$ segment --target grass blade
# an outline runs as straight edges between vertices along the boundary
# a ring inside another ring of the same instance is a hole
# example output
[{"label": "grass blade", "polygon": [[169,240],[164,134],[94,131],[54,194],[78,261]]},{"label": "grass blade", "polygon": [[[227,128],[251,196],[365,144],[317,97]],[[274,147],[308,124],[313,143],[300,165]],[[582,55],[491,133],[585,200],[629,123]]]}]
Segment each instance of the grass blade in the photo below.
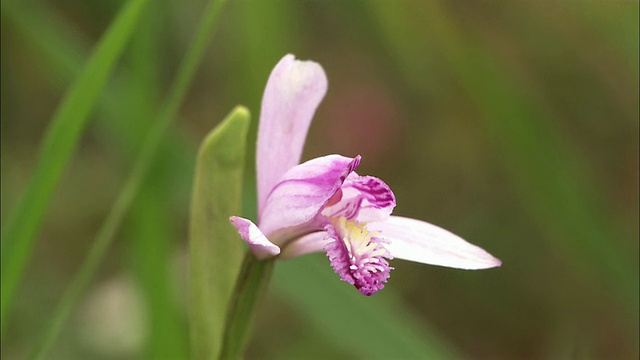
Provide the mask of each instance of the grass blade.
[{"label": "grass blade", "polygon": [[[173,179],[169,174],[181,171],[191,181],[192,168],[186,171],[175,166],[173,159],[177,149],[167,136],[162,144],[146,178],[137,195],[130,213],[130,230],[123,233],[124,241],[131,244],[129,259],[147,308],[149,330],[144,350],[137,356],[150,359],[166,358],[171,359],[183,359],[188,357],[186,320],[179,308],[171,281],[172,250],[180,238],[174,214],[166,211],[175,194]],[[162,15],[165,5],[162,1],[150,4],[131,43],[131,50],[127,59],[131,69],[126,86],[122,88],[120,93],[123,115],[111,121],[102,121],[101,125],[108,127],[107,145],[122,143],[130,150],[120,154],[128,160],[133,160],[140,147],[139,139],[144,139],[145,135],[154,124],[156,108],[160,102],[160,90],[163,86],[160,80],[162,57],[157,55],[164,53],[165,44],[162,29]],[[189,157],[181,163],[192,163],[193,152],[189,151]],[[133,123],[128,119],[137,119]]]},{"label": "grass blade", "polygon": [[[143,358],[156,358],[164,356],[171,358],[186,358],[186,323],[177,311],[168,281],[170,251],[175,230],[167,220],[168,214],[161,209],[172,195],[171,186],[163,175],[180,173],[186,175],[176,175],[191,179],[192,169],[190,165],[180,167],[175,165],[192,163],[192,151],[174,139],[166,139],[159,151],[159,158],[172,158],[179,154],[180,158],[170,164],[155,162],[145,184],[136,198],[132,211],[132,229],[125,234],[125,241],[133,244],[132,264],[149,310],[150,331]],[[130,69],[122,67],[118,81],[109,82],[97,103],[95,111],[102,143],[109,147],[117,143],[122,156],[133,161],[141,145],[140,141],[155,121],[154,117],[159,100],[159,57],[155,55],[165,45],[159,41],[163,33],[158,31],[161,20],[158,16],[158,11],[164,11],[160,3],[151,3],[139,21],[140,25],[131,41]],[[41,65],[43,72],[50,75],[48,80],[61,91],[76,77],[89,55],[88,41],[60,20],[56,11],[41,3],[34,6],[22,3],[18,6],[6,6],[7,2],[2,2],[3,14],[21,39],[33,52],[32,56],[45,61]]]},{"label": "grass blade", "polygon": [[1,324],[3,333],[5,328],[7,311],[14,294],[17,283],[23,271],[29,256],[48,203],[69,158],[86,124],[89,114],[93,107],[125,45],[133,32],[137,20],[147,0],[132,0],[122,10],[104,35],[83,71],[67,93],[52,120],[44,140],[36,168],[26,192],[8,219],[2,235],[2,277]]},{"label": "grass blade", "polygon": [[[583,273],[614,296],[618,302],[627,307],[631,319],[637,319],[639,298],[637,269],[633,265],[631,259],[615,241],[623,236],[597,196],[597,187],[590,183],[588,173],[575,152],[563,138],[548,114],[521,90],[499,58],[482,47],[477,39],[465,39],[440,2],[433,0],[414,10],[429,27],[429,33],[439,34],[433,38],[439,51],[450,64],[457,79],[468,93],[480,112],[488,130],[498,139],[507,171],[512,178],[525,211],[539,226],[550,246],[571,263],[577,274]],[[411,26],[416,26],[416,19],[400,7],[392,7],[383,2],[371,3],[373,12],[378,18],[380,28],[399,58],[429,58],[434,51],[419,44],[409,42],[393,43],[392,39],[409,38]]]},{"label": "grass blade", "polygon": [[127,211],[130,207],[148,171],[155,154],[160,146],[164,133],[175,116],[190,84],[201,59],[221,9],[225,1],[211,1],[197,30],[194,40],[186,54],[180,67],[166,104],[162,109],[158,121],[150,131],[134,164],[131,172],[113,207],[98,232],[88,255],[70,287],[66,292],[55,310],[51,321],[45,330],[44,335],[36,346],[32,358],[42,358],[66,322],[79,297],[86,289],[113,239],[116,231],[120,226]]},{"label": "grass blade", "polygon": [[[157,358],[163,356],[170,358],[185,358],[188,351],[186,321],[178,311],[168,279],[170,251],[176,237],[171,221],[167,221],[170,216],[162,207],[175,195],[172,180],[167,180],[168,173],[191,181],[193,152],[181,143],[173,133],[168,133],[157,157],[167,159],[179,158],[168,163],[155,161],[150,173],[135,200],[131,213],[131,230],[123,234],[125,242],[133,244],[130,258],[149,311],[149,333],[143,358]],[[99,139],[106,147],[116,145],[129,166],[142,146],[141,141],[155,121],[155,114],[159,101],[159,73],[157,51],[161,50],[165,43],[159,43],[162,33],[158,31],[161,20],[157,13],[163,11],[161,2],[148,5],[130,45],[129,65],[119,69],[119,80],[108,83],[95,108]],[[61,22],[56,11],[40,3],[35,6],[5,6],[3,1],[3,14],[21,39],[31,50],[34,57],[44,60],[41,71],[49,75],[51,85],[63,91],[77,74],[89,55],[87,40]]]}]

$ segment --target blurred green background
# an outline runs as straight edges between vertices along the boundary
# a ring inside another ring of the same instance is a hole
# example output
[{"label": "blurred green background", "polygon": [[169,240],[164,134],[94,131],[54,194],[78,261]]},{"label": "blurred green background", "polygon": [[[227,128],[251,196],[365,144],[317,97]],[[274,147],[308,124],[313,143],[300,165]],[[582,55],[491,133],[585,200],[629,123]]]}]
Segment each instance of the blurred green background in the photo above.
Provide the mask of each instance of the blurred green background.
[{"label": "blurred green background", "polygon": [[[119,359],[187,357],[186,287],[188,209],[196,151],[205,134],[237,104],[247,105],[253,114],[249,143],[254,142],[261,95],[270,70],[286,52],[321,63],[329,77],[329,90],[312,123],[303,159],[334,153],[364,157],[358,172],[378,176],[392,186],[397,198],[396,214],[418,218],[443,226],[489,251],[504,262],[500,269],[470,272],[396,261],[388,287],[372,298],[362,297],[334,274],[322,253],[278,263],[267,298],[261,309],[247,358],[363,358],[373,355],[422,358],[419,343],[445,357],[507,359],[638,358],[638,1],[548,1],[542,2],[238,0],[225,4],[197,75],[160,148],[150,172],[98,272],[47,358]],[[90,247],[92,239],[112,206],[159,111],[207,2],[159,1],[149,2],[95,109],[52,198],[10,310],[2,340],[2,358],[19,359],[27,356]],[[95,45],[125,2],[121,1],[2,1],[2,226],[18,202],[32,174],[46,128],[66,90],[82,68]],[[245,213],[254,218],[254,149],[248,149]],[[369,341],[340,330],[351,315],[377,318],[361,326]]]}]

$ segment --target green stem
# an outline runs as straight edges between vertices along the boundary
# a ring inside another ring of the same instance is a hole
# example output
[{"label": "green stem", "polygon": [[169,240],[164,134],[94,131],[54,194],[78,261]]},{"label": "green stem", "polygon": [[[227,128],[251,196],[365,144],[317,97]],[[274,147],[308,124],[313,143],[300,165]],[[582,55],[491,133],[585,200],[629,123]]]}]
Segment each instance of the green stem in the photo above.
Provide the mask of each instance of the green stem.
[{"label": "green stem", "polygon": [[257,309],[266,291],[274,266],[274,259],[261,260],[257,260],[250,251],[247,251],[242,266],[230,304],[226,325],[222,352],[219,359],[237,359],[242,357],[246,347],[253,327],[253,323]]}]

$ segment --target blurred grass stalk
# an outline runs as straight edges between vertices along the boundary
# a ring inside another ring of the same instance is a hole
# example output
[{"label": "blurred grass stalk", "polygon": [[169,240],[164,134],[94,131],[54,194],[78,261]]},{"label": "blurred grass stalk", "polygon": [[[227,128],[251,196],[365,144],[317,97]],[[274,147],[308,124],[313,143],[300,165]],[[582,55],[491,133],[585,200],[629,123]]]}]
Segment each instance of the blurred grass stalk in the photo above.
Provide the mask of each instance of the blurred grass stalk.
[{"label": "blurred grass stalk", "polygon": [[[614,239],[620,239],[622,235],[613,222],[601,209],[594,196],[594,187],[588,180],[585,169],[581,168],[568,144],[563,141],[549,119],[553,117],[546,113],[530,99],[526,98],[509,76],[508,68],[501,66],[500,61],[475,42],[464,39],[438,1],[428,1],[417,7],[411,7],[411,11],[420,12],[421,16],[410,16],[408,8],[385,2],[373,2],[369,3],[389,46],[403,64],[416,64],[413,58],[425,59],[430,56],[429,49],[411,40],[413,31],[419,24],[412,23],[412,19],[429,19],[425,23],[430,34],[438,34],[431,38],[447,57],[459,81],[466,89],[480,111],[490,133],[497,139],[504,155],[505,167],[510,173],[524,207],[546,235],[544,239],[551,248],[557,249],[578,273],[587,274],[597,285],[611,290],[616,300],[626,307],[632,321],[637,327],[638,303],[639,299],[637,271]],[[417,80],[410,72],[405,75],[410,81]],[[411,67],[400,68],[411,71]]]},{"label": "blurred grass stalk", "polygon": [[[8,219],[2,234],[2,277],[1,326],[3,334],[6,324],[7,312],[14,295],[17,284],[23,272],[33,247],[34,240],[39,230],[44,214],[53,192],[86,124],[89,115],[95,103],[133,31],[147,0],[131,0],[123,8],[104,35],[82,72],[66,94],[50,123],[44,139],[36,167],[27,189]],[[19,6],[6,1],[2,3],[3,9],[12,6]]]},{"label": "blurred grass stalk", "polygon": [[180,67],[167,102],[160,112],[160,118],[149,134],[135,163],[132,171],[126,183],[115,204],[97,235],[89,254],[70,288],[65,294],[54,314],[52,321],[46,330],[43,338],[36,348],[35,357],[42,357],[64,324],[80,295],[88,285],[100,262],[113,238],[115,231],[119,226],[141,185],[159,146],[164,132],[176,114],[197,68],[212,32],[212,30],[224,1],[212,1],[207,8],[197,31],[195,38]]},{"label": "blurred grass stalk", "polygon": [[[175,300],[170,281],[172,273],[171,265],[172,249],[175,238],[175,214],[166,211],[166,204],[170,204],[174,195],[166,175],[177,170],[170,159],[171,151],[166,141],[158,147],[158,154],[153,161],[131,209],[131,230],[123,234],[132,245],[130,251],[130,265],[137,276],[137,280],[148,311],[148,337],[141,357],[153,359],[164,358],[178,359],[187,357],[187,329]],[[157,108],[160,103],[160,91],[163,87],[159,78],[161,73],[161,63],[164,43],[161,39],[164,1],[153,1],[143,15],[140,25],[132,40],[128,59],[131,68],[129,85],[121,90],[125,93],[122,103],[123,116],[117,116],[118,128],[111,130],[112,134],[105,139],[106,144],[113,140],[117,135],[134,154],[140,151],[140,141],[153,127]],[[135,158],[130,154],[120,154],[128,160]]]},{"label": "blurred grass stalk", "polygon": [[[169,286],[169,261],[171,246],[171,227],[162,208],[174,194],[163,187],[166,183],[159,173],[175,173],[177,164],[189,163],[192,159],[182,158],[174,163],[156,162],[135,201],[132,211],[132,229],[131,233],[133,268],[136,273],[150,316],[150,332],[145,357],[154,358],[164,355],[173,358],[181,358],[186,354],[185,341],[185,329],[172,301]],[[119,150],[125,150],[122,156],[133,161],[134,154],[140,151],[141,140],[153,125],[161,87],[158,77],[160,72],[157,53],[162,51],[163,44],[158,37],[162,34],[158,30],[162,18],[157,16],[163,2],[152,2],[142,16],[138,30],[133,36],[129,58],[130,68],[119,69],[120,81],[110,81],[96,105],[98,124],[105,136],[104,140],[105,146],[117,139],[125,144]],[[68,27],[68,23],[62,22],[54,9],[48,8],[46,3],[40,2],[36,5],[3,6],[3,15],[17,31],[15,33],[37,58],[44,59],[42,72],[52,75],[45,79],[61,91],[76,77],[89,53],[88,40]],[[161,144],[160,153],[166,158],[177,152],[183,156],[187,149],[175,149],[176,141]],[[175,166],[170,172],[165,168]],[[168,137],[175,136],[169,132]]]}]

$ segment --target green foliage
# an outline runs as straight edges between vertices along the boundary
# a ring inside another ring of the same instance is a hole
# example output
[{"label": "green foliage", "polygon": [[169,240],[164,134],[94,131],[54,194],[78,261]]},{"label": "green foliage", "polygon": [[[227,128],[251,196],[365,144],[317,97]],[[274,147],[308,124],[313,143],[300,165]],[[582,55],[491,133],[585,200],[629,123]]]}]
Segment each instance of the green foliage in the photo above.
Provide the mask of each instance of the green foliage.
[{"label": "green foliage", "polygon": [[[586,272],[605,288],[618,294],[622,304],[629,305],[628,309],[633,319],[637,319],[639,293],[637,272],[630,260],[622,250],[611,244],[611,239],[619,239],[622,234],[608,220],[595,196],[596,191],[578,160],[578,156],[563,141],[558,129],[553,123],[553,116],[541,109],[513,82],[511,74],[500,66],[500,60],[488,51],[475,45],[473,39],[464,39],[438,3],[431,2],[421,10],[429,20],[429,29],[440,36],[434,38],[435,46],[442,49],[453,69],[456,77],[478,107],[487,130],[493,134],[505,156],[501,159],[509,173],[527,211],[535,218],[544,233],[549,246],[566,255],[579,272]],[[375,2],[380,18],[380,27],[388,39],[405,39],[409,27],[418,25],[404,22],[400,28],[392,26],[410,17],[401,8],[382,2]],[[398,48],[397,54],[404,61],[409,62],[416,58],[429,58],[429,50],[425,47],[415,46]]]},{"label": "green foliage", "polygon": [[[247,358],[263,358],[454,357],[504,358],[551,357],[638,358],[637,294],[638,242],[637,138],[638,126],[638,2],[476,2],[463,5],[446,1],[350,2],[230,1],[223,17],[217,15],[224,0],[200,9],[204,3],[160,1],[146,5],[125,58],[109,76],[92,109],[74,108],[72,112],[88,111],[95,119],[71,165],[41,163],[64,152],[64,147],[33,149],[55,104],[89,63],[91,46],[106,28],[116,6],[100,2],[2,1],[2,287],[3,357],[14,358],[52,344],[51,351],[39,353],[50,358],[113,358],[82,340],[84,305],[81,296],[120,274],[133,271],[145,306],[144,343],[119,358],[187,357],[185,325],[189,306],[184,260],[189,194],[196,148],[213,120],[239,102],[257,112],[268,73],[284,52],[322,63],[331,86],[311,128],[304,159],[332,152],[363,156],[362,173],[380,176],[391,185],[398,198],[397,213],[437,223],[482,246],[504,261],[502,269],[472,273],[397,262],[387,289],[372,298],[363,298],[335,276],[321,255],[279,262],[248,348]],[[59,167],[65,176],[43,206],[42,214],[28,213],[29,220],[44,217],[41,237],[37,226],[26,231],[43,240],[23,248],[32,260],[23,277],[5,266],[19,264],[8,231],[33,184],[47,182],[32,175],[54,178],[55,172],[34,169]],[[245,172],[244,217],[255,218],[253,172]],[[70,278],[74,281],[48,327],[43,325]],[[45,329],[47,343],[33,341],[34,330]],[[253,169],[253,141],[246,149],[248,169]],[[219,24],[220,34],[209,44],[212,24]],[[10,276],[17,278],[11,293],[5,291]],[[250,125],[248,140],[254,138],[257,121]],[[196,31],[198,47],[189,46]],[[14,298],[9,312],[4,300]],[[180,112],[180,123],[169,128]]]},{"label": "green foliage", "polygon": [[[149,311],[148,321],[149,335],[142,357],[152,359],[164,358],[171,359],[185,358],[188,353],[188,334],[186,324],[169,281],[172,271],[171,267],[172,251],[178,243],[177,238],[179,231],[171,220],[174,215],[164,211],[165,204],[173,202],[175,194],[162,190],[174,183],[172,177],[167,175],[177,171],[164,159],[171,158],[176,153],[170,143],[164,142],[159,145],[145,181],[131,207],[131,223],[130,232],[126,225],[127,242],[131,241],[130,263],[140,285],[141,295]],[[157,106],[160,99],[162,83],[160,77],[161,64],[154,59],[161,53],[159,44],[163,41],[163,19],[157,15],[162,10],[163,2],[152,2],[145,13],[133,39],[129,58],[130,68],[130,85],[121,89],[122,116],[115,116],[107,130],[120,135],[125,149],[137,153],[142,145],[137,141],[154,127]],[[121,154],[126,158],[131,155]],[[126,119],[137,119],[132,122]],[[165,132],[163,138],[168,138]]]},{"label": "green foliage", "polygon": [[[33,355],[37,358],[44,356],[63,327],[77,303],[81,295],[85,291],[111,243],[117,230],[141,186],[150,167],[166,129],[174,117],[198,66],[223,2],[219,1],[210,4],[196,33],[195,39],[184,60],[176,76],[176,80],[166,103],[160,113],[160,120],[151,128],[136,160],[131,173],[112,209],[98,232],[88,255],[85,259],[73,282],[54,312],[52,318],[41,339],[37,344]],[[155,316],[166,316],[166,314],[158,314]],[[6,271],[3,267],[3,277]],[[3,257],[5,252],[3,248]],[[3,295],[3,304],[5,299]]]},{"label": "green foliage", "polygon": [[418,322],[412,318],[411,311],[404,308],[401,300],[385,289],[373,298],[365,298],[345,283],[338,281],[338,276],[327,266],[328,260],[316,256],[284,262],[278,266],[274,278],[274,293],[283,298],[294,311],[315,326],[320,333],[337,347],[343,349],[356,358],[385,359],[395,358],[402,359],[424,358],[429,359],[453,359],[461,357],[453,347],[435,331]]},{"label": "green foliage", "polygon": [[27,262],[36,236],[51,196],[87,122],[90,113],[124,47],[134,30],[137,21],[147,0],[132,0],[122,10],[102,39],[80,75],[67,93],[52,119],[41,149],[38,164],[32,176],[32,180],[21,200],[12,213],[3,229],[2,238],[2,296],[1,317],[3,333],[5,328],[7,311],[14,295],[15,289]]},{"label": "green foliage", "polygon": [[189,306],[192,359],[217,359],[221,351],[226,316],[235,281],[238,276],[242,261],[243,245],[235,230],[229,222],[229,216],[241,213],[242,185],[247,132],[250,118],[248,110],[242,107],[236,107],[222,123],[208,134],[200,147],[195,172],[191,205],[190,228],[190,289]]}]

